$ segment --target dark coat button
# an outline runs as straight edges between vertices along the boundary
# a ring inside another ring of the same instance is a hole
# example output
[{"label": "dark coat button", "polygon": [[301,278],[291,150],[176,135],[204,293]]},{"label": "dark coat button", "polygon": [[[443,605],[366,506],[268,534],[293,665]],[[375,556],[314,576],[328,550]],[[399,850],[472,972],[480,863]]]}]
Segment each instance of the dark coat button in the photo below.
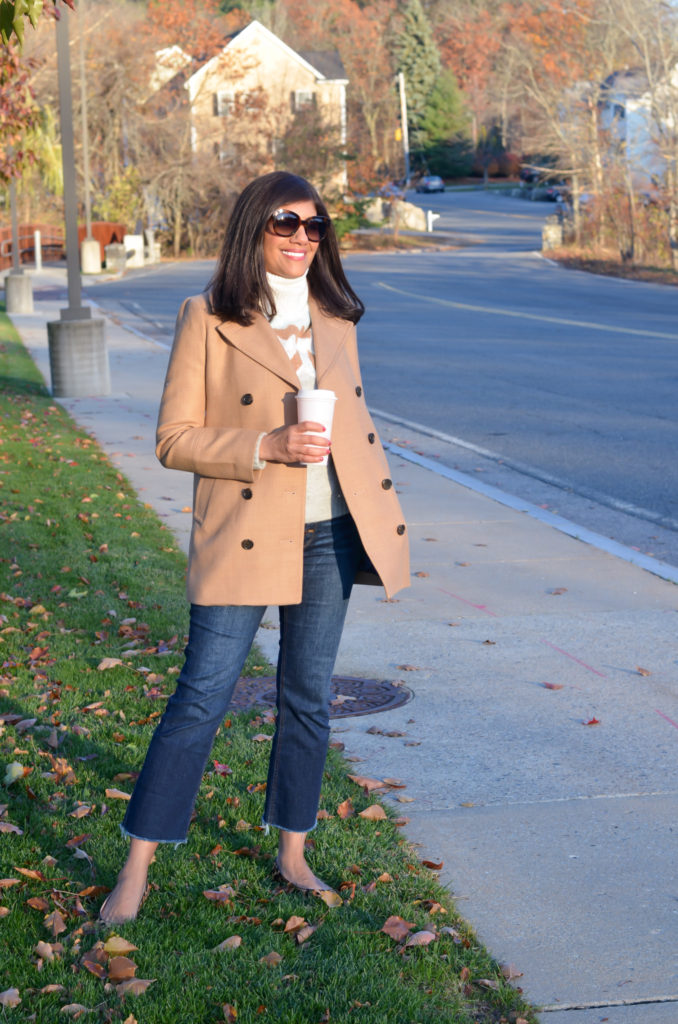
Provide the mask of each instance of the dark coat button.
[{"label": "dark coat button", "polygon": [[399,524],[396,529],[396,531],[398,535],[402,535],[404,534],[406,530],[406,526],[403,524]]},{"label": "dark coat button", "polygon": [[253,396],[249,393],[245,393],[241,398],[241,404],[246,405],[251,405],[253,402]]},{"label": "dark coat button", "polygon": [[362,390],[361,386],[356,386],[355,391],[356,395],[360,398],[362,394]]},{"label": "dark coat button", "polygon": [[376,439],[374,433],[370,432],[368,435],[368,440],[370,444],[374,444]]},{"label": "dark coat button", "polygon": [[381,485],[384,490],[389,490],[392,486],[392,482],[390,479],[386,478],[387,479],[382,480]]},{"label": "dark coat button", "polygon": [[242,497],[246,500],[250,500],[253,496],[253,491],[249,488],[245,488],[241,490]]},{"label": "dark coat button", "polygon": [[241,547],[246,550],[252,549],[255,543],[250,539],[246,539],[241,542]]}]

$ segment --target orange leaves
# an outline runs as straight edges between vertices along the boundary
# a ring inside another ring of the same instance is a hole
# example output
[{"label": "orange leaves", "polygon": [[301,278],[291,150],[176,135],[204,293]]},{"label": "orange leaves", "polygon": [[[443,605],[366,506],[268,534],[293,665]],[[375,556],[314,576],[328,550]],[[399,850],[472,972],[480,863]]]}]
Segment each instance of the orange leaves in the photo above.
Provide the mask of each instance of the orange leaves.
[{"label": "orange leaves", "polygon": [[373,804],[359,813],[359,816],[368,820],[385,820],[387,817],[386,813],[383,808],[377,804]]},{"label": "orange leaves", "polygon": [[66,923],[62,914],[57,909],[51,913],[45,916],[44,921],[45,926],[51,931],[53,936],[56,937],[60,934],[66,931]]},{"label": "orange leaves", "polygon": [[337,808],[337,816],[343,819],[349,818],[356,813],[350,798],[348,799],[342,802]]},{"label": "orange leaves", "polygon": [[117,799],[127,801],[131,799],[131,794],[129,794],[116,788],[107,788],[105,791],[105,796],[109,799]]},{"label": "orange leaves", "polygon": [[272,951],[259,959],[259,962],[269,967],[275,967],[279,965],[283,958],[280,954],[275,951]]},{"label": "orange leaves", "polygon": [[80,965],[94,976],[115,986],[115,990],[122,998],[126,995],[141,995],[154,983],[155,979],[140,979],[135,977],[137,966],[126,954],[138,948],[117,935],[112,935],[105,943],[100,940],[80,958]]},{"label": "orange leaves", "polygon": [[216,952],[232,951],[238,948],[242,943],[242,938],[238,935],[233,935],[222,941],[219,945],[215,947],[213,951]]},{"label": "orange leaves", "polygon": [[403,942],[410,933],[414,925],[412,922],[407,922],[402,917],[395,915],[390,916],[380,930],[391,938],[398,942]]}]

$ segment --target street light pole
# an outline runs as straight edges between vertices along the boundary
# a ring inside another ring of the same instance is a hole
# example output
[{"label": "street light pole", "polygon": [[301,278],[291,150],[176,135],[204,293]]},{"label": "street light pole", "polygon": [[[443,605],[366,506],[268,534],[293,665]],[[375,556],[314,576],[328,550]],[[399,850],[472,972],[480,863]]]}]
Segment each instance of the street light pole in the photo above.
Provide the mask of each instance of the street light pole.
[{"label": "street light pole", "polygon": [[89,160],[89,134],[88,129],[86,76],[84,43],[85,29],[85,15],[86,11],[85,0],[80,0],[78,7],[80,20],[79,47],[79,58],[82,138],[84,194],[86,233],[80,247],[81,268],[83,273],[101,273],[101,248],[99,242],[92,237],[91,222],[91,206]]},{"label": "street light pole", "polygon": [[405,81],[403,72],[398,72],[398,78],[401,112],[401,120],[403,151],[405,167],[405,186],[409,185],[410,175],[410,162],[409,141],[407,115],[407,103],[406,96]]},{"label": "street light pole", "polygon": [[103,319],[92,319],[90,307],[83,307],[79,258],[72,105],[68,18],[62,0],[56,3],[57,22],[56,27],[59,99],[64,189],[64,204],[68,293],[68,307],[60,311],[60,320],[47,324],[49,345],[52,392],[56,397],[76,397],[96,394],[101,395],[110,393],[108,357],[105,343]]}]

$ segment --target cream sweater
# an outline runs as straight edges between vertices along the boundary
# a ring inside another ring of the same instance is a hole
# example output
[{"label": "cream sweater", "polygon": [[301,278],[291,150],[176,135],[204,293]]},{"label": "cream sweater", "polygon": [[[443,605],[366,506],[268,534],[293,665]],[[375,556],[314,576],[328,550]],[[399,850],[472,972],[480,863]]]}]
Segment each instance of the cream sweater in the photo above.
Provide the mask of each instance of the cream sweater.
[{"label": "cream sweater", "polygon": [[[314,389],[316,385],[315,357],[308,300],[308,286],[306,274],[299,278],[290,279],[267,273],[267,279],[275,300],[276,312],[269,320],[295,370],[302,389]],[[319,522],[345,514],[349,511],[342,496],[330,454],[327,466],[312,463],[306,467],[307,479],[305,517],[306,522]],[[266,463],[256,459],[254,468],[263,468]]]}]

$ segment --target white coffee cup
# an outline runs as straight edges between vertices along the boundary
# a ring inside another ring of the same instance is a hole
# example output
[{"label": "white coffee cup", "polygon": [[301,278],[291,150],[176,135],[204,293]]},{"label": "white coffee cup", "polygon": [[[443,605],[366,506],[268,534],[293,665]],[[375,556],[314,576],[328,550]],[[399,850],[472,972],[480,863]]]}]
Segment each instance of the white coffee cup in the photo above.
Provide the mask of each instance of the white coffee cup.
[{"label": "white coffee cup", "polygon": [[[337,399],[334,391],[322,389],[302,389],[296,394],[298,422],[310,421],[322,424],[325,428],[324,436],[329,441],[331,437],[331,430],[333,418],[334,406]],[[327,465],[328,456],[324,456],[321,463],[313,463],[310,465]]]}]

